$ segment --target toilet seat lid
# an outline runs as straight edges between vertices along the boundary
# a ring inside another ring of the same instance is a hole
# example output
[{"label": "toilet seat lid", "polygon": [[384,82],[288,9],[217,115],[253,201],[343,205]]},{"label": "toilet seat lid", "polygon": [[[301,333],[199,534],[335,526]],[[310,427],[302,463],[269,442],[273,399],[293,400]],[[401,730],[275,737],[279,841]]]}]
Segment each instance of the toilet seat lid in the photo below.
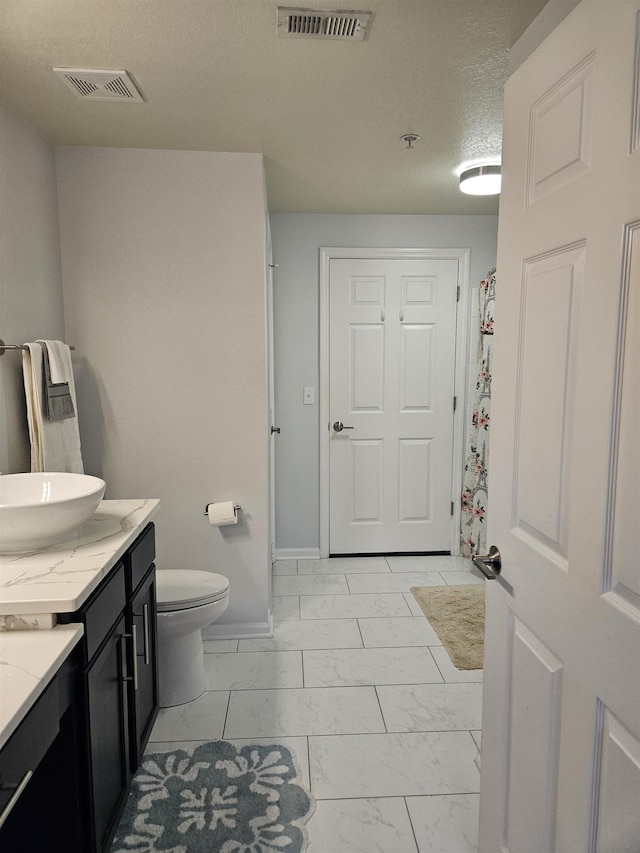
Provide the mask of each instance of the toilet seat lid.
[{"label": "toilet seat lid", "polygon": [[156,575],[156,592],[158,611],[177,610],[209,603],[225,596],[229,589],[229,581],[226,577],[219,574],[194,570],[157,570]]}]

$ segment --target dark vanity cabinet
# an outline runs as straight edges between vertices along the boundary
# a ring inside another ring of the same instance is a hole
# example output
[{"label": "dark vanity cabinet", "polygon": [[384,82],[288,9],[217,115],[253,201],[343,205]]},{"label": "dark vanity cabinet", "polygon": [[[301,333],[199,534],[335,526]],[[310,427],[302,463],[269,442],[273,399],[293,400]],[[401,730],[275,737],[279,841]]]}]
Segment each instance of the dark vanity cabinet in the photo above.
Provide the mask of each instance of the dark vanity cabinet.
[{"label": "dark vanity cabinet", "polygon": [[131,636],[131,661],[134,681],[128,683],[131,699],[129,706],[129,720],[130,739],[129,750],[131,771],[135,772],[139,765],[158,711],[157,637],[156,630],[156,596],[154,559],[155,555],[154,525],[149,525],[127,553],[125,559],[125,577],[127,584],[127,631]]},{"label": "dark vanity cabinet", "polygon": [[132,777],[138,767],[158,711],[154,525],[149,524],[76,613],[58,614],[59,623],[82,623],[85,631],[81,639],[0,752],[0,852],[6,853],[107,853],[123,810]]},{"label": "dark vanity cabinet", "polygon": [[86,781],[83,807],[87,835],[85,853],[102,853],[108,849],[122,812],[132,776],[138,767],[158,710],[157,683],[154,526],[150,523],[97,589],[77,612],[60,617],[60,621],[83,622],[85,631],[81,644],[82,654],[79,694],[80,720],[80,774]]},{"label": "dark vanity cabinet", "polygon": [[49,853],[86,853],[85,830],[80,806],[86,781],[81,776],[81,742],[77,735],[80,723],[78,701],[78,676],[81,666],[80,653],[76,647],[62,665],[0,752],[0,852],[5,853],[34,853],[45,850]]},{"label": "dark vanity cabinet", "polygon": [[90,783],[87,790],[89,843],[88,850],[102,852],[111,837],[114,822],[119,814],[121,802],[127,793],[131,775],[128,758],[130,737],[128,720],[129,694],[126,640],[126,616],[121,615],[106,640],[83,673],[83,691],[85,699],[84,745],[85,772]]}]

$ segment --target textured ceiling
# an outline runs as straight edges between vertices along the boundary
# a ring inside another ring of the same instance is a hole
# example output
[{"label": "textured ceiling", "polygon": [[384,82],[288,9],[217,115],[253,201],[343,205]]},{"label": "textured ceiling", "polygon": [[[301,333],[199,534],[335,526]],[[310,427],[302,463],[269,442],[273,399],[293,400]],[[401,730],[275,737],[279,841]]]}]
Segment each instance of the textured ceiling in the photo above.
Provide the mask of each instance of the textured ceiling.
[{"label": "textured ceiling", "polygon": [[[270,210],[277,212],[424,214],[497,213],[498,199],[466,197],[458,191],[457,174],[461,164],[500,156],[503,86],[507,77],[507,51],[545,4],[546,0],[346,0],[316,0],[302,4],[281,0],[281,5],[372,10],[374,14],[369,37],[363,42],[351,42],[277,38],[276,0],[0,0],[0,98],[54,144],[264,153]],[[53,75],[52,66],[129,70],[145,96],[144,104],[80,101]],[[399,137],[408,131],[421,135],[413,150],[408,150]]]}]

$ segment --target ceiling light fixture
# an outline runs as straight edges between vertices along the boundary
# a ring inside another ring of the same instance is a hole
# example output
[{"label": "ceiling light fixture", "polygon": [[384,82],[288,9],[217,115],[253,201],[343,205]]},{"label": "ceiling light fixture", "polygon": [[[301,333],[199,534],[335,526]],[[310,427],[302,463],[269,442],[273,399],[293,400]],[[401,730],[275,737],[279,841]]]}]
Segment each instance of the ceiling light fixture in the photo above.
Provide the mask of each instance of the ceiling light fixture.
[{"label": "ceiling light fixture", "polygon": [[501,185],[501,165],[481,165],[465,169],[460,175],[460,190],[466,194],[477,195],[492,195],[500,193]]}]

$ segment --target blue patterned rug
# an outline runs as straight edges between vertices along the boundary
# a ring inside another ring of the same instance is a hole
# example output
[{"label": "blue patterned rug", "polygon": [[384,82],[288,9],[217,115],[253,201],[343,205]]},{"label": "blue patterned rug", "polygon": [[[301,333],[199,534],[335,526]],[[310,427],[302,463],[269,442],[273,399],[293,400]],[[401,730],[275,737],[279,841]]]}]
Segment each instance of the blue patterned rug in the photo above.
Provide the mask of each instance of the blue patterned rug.
[{"label": "blue patterned rug", "polygon": [[198,746],[190,753],[180,749],[171,752],[147,754],[133,779],[130,795],[110,853],[233,853],[302,853],[307,847],[308,839],[305,824],[315,809],[311,794],[294,781],[298,774],[291,752],[282,745],[247,745],[239,748],[227,741],[215,741]]}]

